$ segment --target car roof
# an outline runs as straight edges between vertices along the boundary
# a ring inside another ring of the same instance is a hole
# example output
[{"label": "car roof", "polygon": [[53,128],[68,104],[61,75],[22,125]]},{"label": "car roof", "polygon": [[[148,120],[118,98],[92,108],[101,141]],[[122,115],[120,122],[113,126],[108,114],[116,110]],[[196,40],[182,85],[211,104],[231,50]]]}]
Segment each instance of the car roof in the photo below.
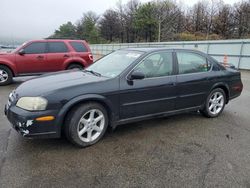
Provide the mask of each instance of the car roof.
[{"label": "car roof", "polygon": [[38,40],[31,40],[26,43],[35,42],[49,42],[47,41],[54,42],[60,42],[64,41],[71,42],[82,42],[86,40],[81,40],[67,39],[42,39]]},{"label": "car roof", "polygon": [[152,52],[164,50],[183,50],[188,51],[199,52],[201,52],[195,49],[194,49],[180,48],[182,47],[178,48],[162,47],[159,48],[155,47],[147,47],[149,48],[141,47],[138,47],[134,48],[123,48],[119,50],[125,50],[138,51],[145,52],[149,53],[147,52]]}]

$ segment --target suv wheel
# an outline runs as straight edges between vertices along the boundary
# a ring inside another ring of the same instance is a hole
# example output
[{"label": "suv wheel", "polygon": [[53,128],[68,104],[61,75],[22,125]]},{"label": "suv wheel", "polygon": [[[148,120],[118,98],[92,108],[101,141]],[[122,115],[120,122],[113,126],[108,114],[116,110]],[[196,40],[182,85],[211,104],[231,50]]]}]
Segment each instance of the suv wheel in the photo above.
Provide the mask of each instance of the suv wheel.
[{"label": "suv wheel", "polygon": [[212,91],[207,98],[205,106],[203,110],[201,110],[202,114],[206,116],[211,118],[219,116],[222,112],[225,106],[226,99],[224,90],[217,88]]},{"label": "suv wheel", "polygon": [[87,103],[77,107],[72,110],[71,111],[68,115],[65,122],[65,127],[64,131],[67,138],[70,141],[74,144],[81,147],[86,147],[92,145],[96,143],[102,138],[106,131],[108,124],[108,118],[107,113],[104,107],[101,105],[97,103]]},{"label": "suv wheel", "polygon": [[11,83],[13,78],[13,75],[11,71],[8,67],[1,65],[0,66],[0,86],[7,85]]},{"label": "suv wheel", "polygon": [[68,66],[67,70],[74,69],[83,69],[83,66],[78,64],[72,64]]}]

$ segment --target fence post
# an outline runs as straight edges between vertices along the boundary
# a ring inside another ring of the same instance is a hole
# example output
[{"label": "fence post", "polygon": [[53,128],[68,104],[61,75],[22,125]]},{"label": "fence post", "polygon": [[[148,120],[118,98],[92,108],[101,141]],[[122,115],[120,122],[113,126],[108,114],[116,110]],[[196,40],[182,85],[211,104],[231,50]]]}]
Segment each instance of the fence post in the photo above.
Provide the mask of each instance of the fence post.
[{"label": "fence post", "polygon": [[238,70],[240,67],[241,61],[243,49],[244,43],[244,41],[241,42],[240,54],[238,64]]},{"label": "fence post", "polygon": [[209,54],[210,47],[210,43],[208,41],[207,46],[207,54]]}]

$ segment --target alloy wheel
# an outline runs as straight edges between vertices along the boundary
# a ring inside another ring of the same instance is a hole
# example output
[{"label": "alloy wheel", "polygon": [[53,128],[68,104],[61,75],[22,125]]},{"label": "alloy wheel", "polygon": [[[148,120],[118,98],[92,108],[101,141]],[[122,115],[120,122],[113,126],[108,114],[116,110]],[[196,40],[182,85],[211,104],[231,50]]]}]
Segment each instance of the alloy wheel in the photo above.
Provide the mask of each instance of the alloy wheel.
[{"label": "alloy wheel", "polygon": [[223,108],[224,104],[225,101],[224,96],[221,92],[216,92],[212,94],[209,100],[208,108],[210,113],[214,115],[216,115],[220,113]]},{"label": "alloy wheel", "polygon": [[96,140],[101,134],[104,129],[105,123],[105,119],[104,115],[100,110],[96,109],[91,109],[82,116],[78,124],[78,129],[77,127],[79,139],[80,138],[83,142],[92,142]]},{"label": "alloy wheel", "polygon": [[8,73],[4,70],[0,69],[0,83],[3,83],[7,81],[9,76],[8,77]]}]

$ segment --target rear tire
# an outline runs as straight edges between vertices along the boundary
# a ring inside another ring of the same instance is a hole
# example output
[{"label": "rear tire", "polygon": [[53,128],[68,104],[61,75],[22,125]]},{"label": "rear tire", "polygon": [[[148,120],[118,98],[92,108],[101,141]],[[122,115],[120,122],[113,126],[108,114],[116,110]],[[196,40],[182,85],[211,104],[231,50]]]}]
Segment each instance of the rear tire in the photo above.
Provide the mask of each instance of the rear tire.
[{"label": "rear tire", "polygon": [[96,143],[102,138],[106,131],[108,126],[108,117],[107,112],[103,106],[97,103],[92,102],[90,103],[86,103],[78,106],[72,109],[68,115],[67,115],[64,127],[64,130],[66,138],[75,145],[79,146],[80,147],[86,147],[92,145]]},{"label": "rear tire", "polygon": [[200,111],[203,115],[209,118],[213,118],[217,117],[223,112],[226,102],[226,96],[224,90],[220,88],[215,88],[217,89],[212,90],[210,94],[208,96],[206,100],[204,108],[201,110]]},{"label": "rear tire", "polygon": [[84,68],[82,65],[76,64],[72,64],[68,66],[67,69],[67,70],[76,69],[80,69],[80,70]]},{"label": "rear tire", "polygon": [[8,84],[12,83],[13,79],[13,75],[11,70],[7,67],[3,65],[0,65],[0,86],[8,85]]}]

